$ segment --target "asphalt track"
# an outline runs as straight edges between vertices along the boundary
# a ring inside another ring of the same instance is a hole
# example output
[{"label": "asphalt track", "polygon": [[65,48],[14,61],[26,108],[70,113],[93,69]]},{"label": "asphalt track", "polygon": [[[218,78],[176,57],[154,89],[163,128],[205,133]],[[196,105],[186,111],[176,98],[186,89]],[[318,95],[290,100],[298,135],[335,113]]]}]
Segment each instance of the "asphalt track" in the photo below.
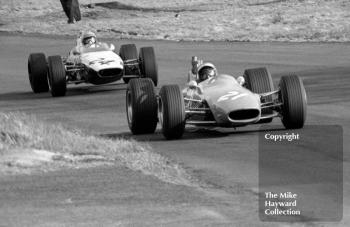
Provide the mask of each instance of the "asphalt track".
[{"label": "asphalt track", "polygon": [[[154,135],[132,136],[127,126],[125,111],[125,84],[119,83],[111,85],[95,86],[86,85],[69,87],[66,97],[52,98],[50,94],[33,94],[29,85],[26,66],[29,53],[36,52],[44,52],[48,55],[65,55],[74,43],[73,39],[63,38],[25,37],[4,35],[0,37],[0,111],[21,111],[38,115],[42,119],[52,122],[59,122],[91,131],[95,134],[111,138],[125,137],[149,143],[154,150],[184,165],[197,178],[225,194],[222,198],[216,190],[213,197],[221,197],[220,202],[200,196],[192,190],[181,187],[165,185],[158,183],[136,187],[147,188],[148,194],[135,195],[123,206],[113,203],[107,195],[117,194],[114,190],[126,191],[135,189],[128,184],[128,179],[146,181],[128,172],[116,179],[125,188],[118,188],[119,184],[112,180],[116,170],[111,167],[91,169],[87,171],[59,172],[38,176],[7,178],[1,180],[0,192],[1,225],[32,225],[53,226],[86,224],[92,226],[97,224],[110,225],[119,224],[142,225],[185,225],[221,224],[227,226],[247,225],[251,226],[270,225],[259,221],[257,210],[258,172],[258,136],[260,131],[257,125],[235,130],[202,130],[195,132],[188,130],[181,141],[165,141],[159,130]],[[214,63],[220,72],[236,75],[241,75],[246,68],[267,66],[272,74],[276,86],[281,75],[294,72],[303,78],[308,97],[307,125],[321,125],[338,124],[343,126],[344,140],[344,215],[341,223],[325,223],[331,225],[350,226],[350,168],[349,164],[350,108],[350,44],[302,43],[298,44],[282,43],[169,42],[157,41],[105,40],[115,44],[117,48],[123,43],[136,43],[137,47],[148,46],[155,46],[159,70],[159,87],[165,84],[185,84],[192,54]],[[179,204],[189,203],[194,202],[193,207],[201,207],[200,212],[188,214],[189,210],[184,209]],[[152,208],[143,202],[136,210],[129,204],[144,200],[148,198]],[[78,198],[86,196],[85,202],[74,204],[65,195]],[[285,132],[278,118],[272,122],[281,133]],[[330,197],[329,191],[320,192],[320,197]],[[172,204],[177,207],[178,217],[173,213]],[[282,165],[272,171],[283,172]],[[215,211],[205,210],[209,203]],[[319,169],[321,173],[327,174],[328,169]],[[156,206],[157,201],[168,205]],[[60,205],[70,204],[69,210]],[[173,197],[181,197],[184,201],[178,201]],[[301,151],[310,152],[305,148],[300,146]],[[148,193],[154,189],[157,193]],[[94,195],[100,195],[91,199]]]}]

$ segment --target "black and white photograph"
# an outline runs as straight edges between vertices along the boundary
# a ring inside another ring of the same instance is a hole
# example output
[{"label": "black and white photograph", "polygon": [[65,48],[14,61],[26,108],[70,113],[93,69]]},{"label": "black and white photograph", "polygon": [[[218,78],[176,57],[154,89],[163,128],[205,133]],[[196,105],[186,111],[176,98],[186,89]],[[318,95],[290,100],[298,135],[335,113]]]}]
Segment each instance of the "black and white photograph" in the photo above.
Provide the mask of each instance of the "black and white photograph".
[{"label": "black and white photograph", "polygon": [[112,226],[153,227],[222,226],[235,227],[305,226],[350,227],[350,58],[350,0],[84,0],[0,0],[0,227]]}]

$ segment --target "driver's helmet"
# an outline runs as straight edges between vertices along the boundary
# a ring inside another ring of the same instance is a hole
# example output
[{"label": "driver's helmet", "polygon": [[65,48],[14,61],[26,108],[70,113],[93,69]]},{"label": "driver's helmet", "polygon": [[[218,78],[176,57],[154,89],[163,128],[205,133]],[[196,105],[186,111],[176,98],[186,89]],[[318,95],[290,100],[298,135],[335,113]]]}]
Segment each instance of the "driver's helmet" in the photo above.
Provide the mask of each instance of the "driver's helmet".
[{"label": "driver's helmet", "polygon": [[217,75],[217,71],[215,66],[211,63],[204,63],[198,67],[198,71],[197,80],[198,83],[208,79],[208,78],[212,78],[216,76]]},{"label": "driver's helmet", "polygon": [[82,43],[84,46],[87,45],[91,45],[96,43],[96,34],[90,31],[85,33],[82,36]]}]

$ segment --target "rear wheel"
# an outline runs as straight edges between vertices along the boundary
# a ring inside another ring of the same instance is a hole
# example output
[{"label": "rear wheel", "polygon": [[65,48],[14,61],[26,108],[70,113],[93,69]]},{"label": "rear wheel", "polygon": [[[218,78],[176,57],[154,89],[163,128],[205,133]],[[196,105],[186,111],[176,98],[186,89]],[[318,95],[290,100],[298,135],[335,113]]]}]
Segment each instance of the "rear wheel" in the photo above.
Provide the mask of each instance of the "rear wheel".
[{"label": "rear wheel", "polygon": [[139,58],[140,60],[141,72],[144,77],[149,78],[153,81],[154,85],[157,86],[158,82],[158,70],[155,55],[153,47],[144,47],[140,48]]},{"label": "rear wheel", "polygon": [[305,89],[302,81],[299,77],[295,75],[289,76],[282,76],[280,81],[281,99],[283,103],[282,108],[282,122],[285,128],[289,129],[302,128],[306,119],[306,109],[307,101]]},{"label": "rear wheel", "polygon": [[159,94],[160,96],[159,105],[158,110],[159,108],[159,119],[162,126],[162,131],[164,136],[168,139],[176,139],[181,138],[183,134],[185,129],[185,119],[184,100],[180,89],[178,85],[168,85],[162,87]]},{"label": "rear wheel", "polygon": [[28,59],[28,71],[30,84],[33,91],[35,93],[47,92],[49,89],[47,77],[47,64],[45,55],[42,53],[34,53],[30,55]]},{"label": "rear wheel", "polygon": [[66,92],[66,83],[67,85],[66,78],[66,74],[64,64],[63,64],[61,56],[49,56],[48,59],[49,72],[48,75],[49,79],[49,83],[51,90],[52,97],[65,96]]},{"label": "rear wheel", "polygon": [[127,86],[126,95],[126,108],[128,124],[130,129],[133,134],[139,134],[154,133],[156,128],[158,119],[157,114],[157,100],[155,91],[153,83],[150,79],[146,78],[139,79],[131,79]]},{"label": "rear wheel", "polygon": [[[137,59],[137,49],[135,44],[126,44],[121,46],[119,51],[119,55],[122,59],[124,61],[133,59]],[[127,75],[133,75],[134,73],[133,71],[128,68],[124,68],[124,74]],[[123,77],[123,81],[126,83],[128,83],[131,78],[127,78]]]},{"label": "rear wheel", "polygon": [[[267,68],[263,67],[264,68],[259,68],[249,69],[245,70],[244,75],[244,77],[247,89],[248,89],[255,93],[264,93],[273,91],[274,89],[272,78]],[[264,115],[269,115],[273,113],[273,110],[269,109],[263,109],[261,113],[262,117]],[[271,122],[273,118],[265,118],[256,123],[267,123]],[[265,101],[270,102],[272,101],[272,97],[267,97]]]}]

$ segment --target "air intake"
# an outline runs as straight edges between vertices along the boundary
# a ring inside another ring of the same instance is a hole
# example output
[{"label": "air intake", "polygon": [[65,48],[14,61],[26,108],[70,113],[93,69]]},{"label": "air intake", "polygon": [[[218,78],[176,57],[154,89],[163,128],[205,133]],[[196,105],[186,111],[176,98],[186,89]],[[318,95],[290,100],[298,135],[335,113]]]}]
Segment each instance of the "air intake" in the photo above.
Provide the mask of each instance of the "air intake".
[{"label": "air intake", "polygon": [[100,76],[103,77],[113,77],[120,76],[122,74],[123,70],[118,68],[113,68],[109,69],[103,69],[99,71]]},{"label": "air intake", "polygon": [[230,119],[236,121],[245,120],[254,119],[258,117],[260,113],[261,112],[257,109],[241,109],[243,110],[238,110],[230,112],[228,116],[229,116]]}]

